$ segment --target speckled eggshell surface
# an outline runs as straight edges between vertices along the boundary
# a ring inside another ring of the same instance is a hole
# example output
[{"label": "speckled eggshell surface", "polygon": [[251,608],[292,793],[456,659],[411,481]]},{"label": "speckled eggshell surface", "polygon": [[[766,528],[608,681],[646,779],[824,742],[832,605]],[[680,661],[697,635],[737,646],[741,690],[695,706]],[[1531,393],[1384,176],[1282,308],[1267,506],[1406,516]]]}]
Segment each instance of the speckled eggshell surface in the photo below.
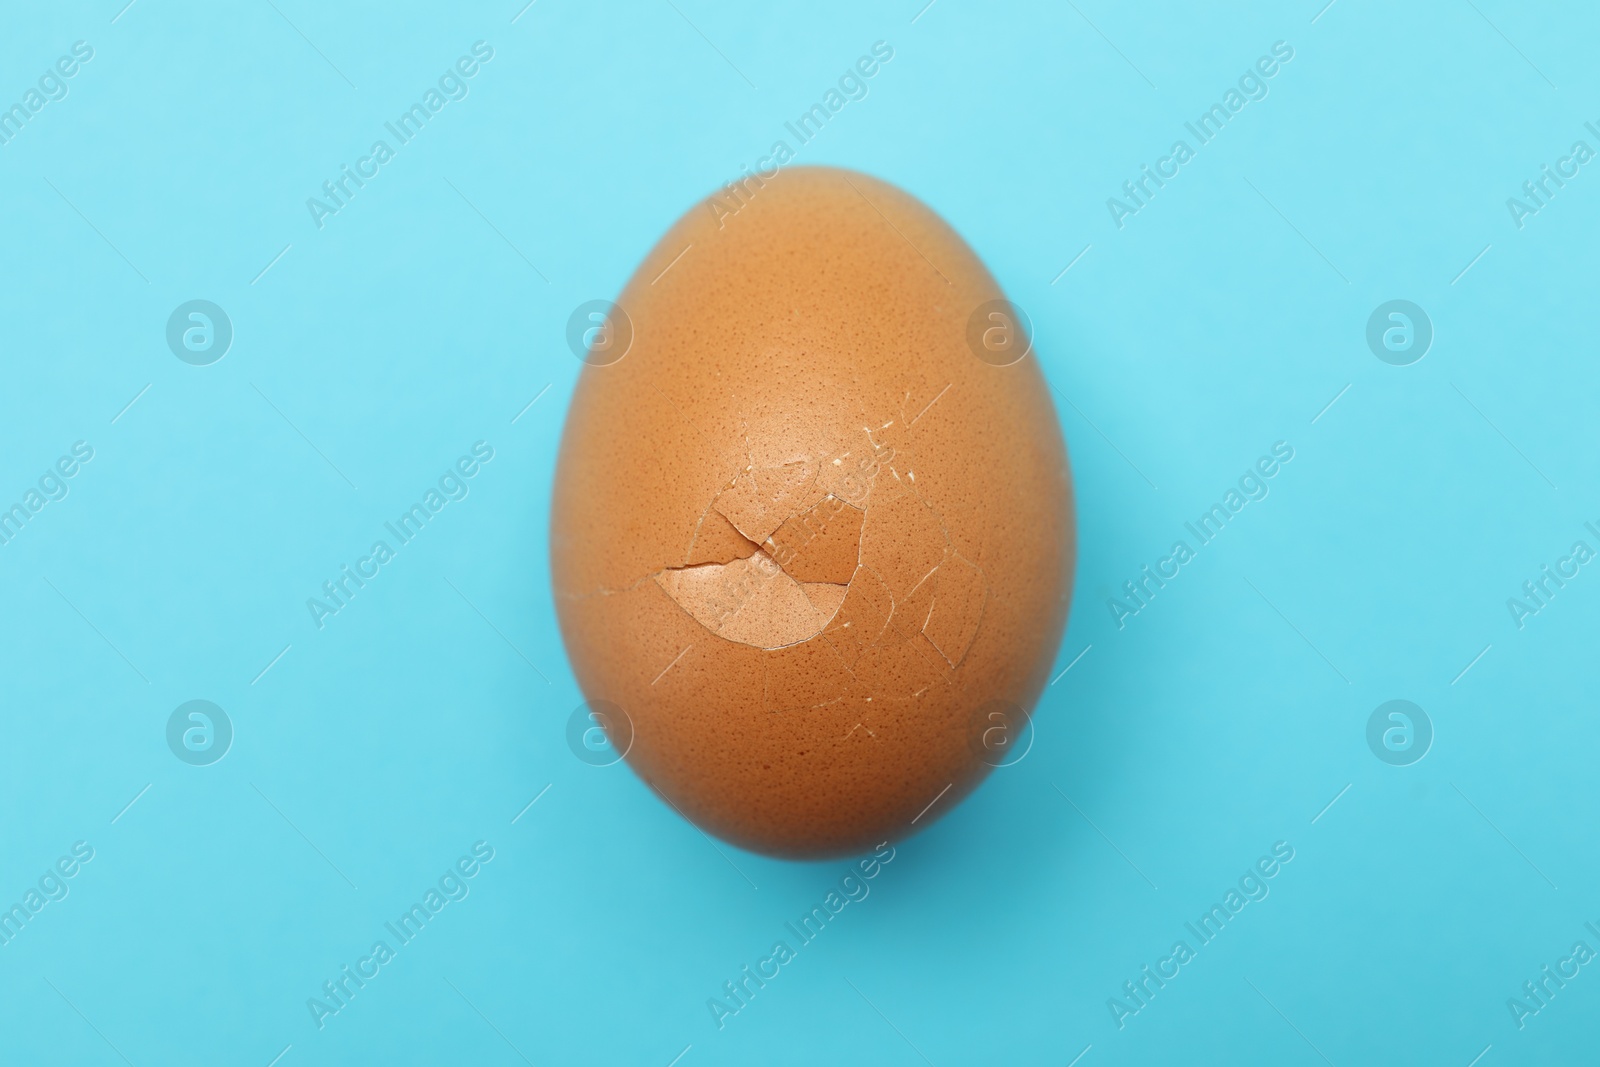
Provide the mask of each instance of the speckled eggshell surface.
[{"label": "speckled eggshell surface", "polygon": [[653,248],[616,302],[633,335],[620,361],[584,367],[565,425],[553,492],[551,546],[555,602],[573,671],[588,699],[614,703],[632,724],[627,763],[698,827],[754,851],[812,858],[866,849],[924,828],[974,787],[994,762],[974,740],[995,701],[1031,710],[1045,682],[1066,621],[1075,545],[1069,464],[1048,388],[1024,339],[1011,363],[984,349],[1002,293],[979,259],[949,226],[908,193],[859,173],[827,168],[792,168],[718,208],[697,204]]}]

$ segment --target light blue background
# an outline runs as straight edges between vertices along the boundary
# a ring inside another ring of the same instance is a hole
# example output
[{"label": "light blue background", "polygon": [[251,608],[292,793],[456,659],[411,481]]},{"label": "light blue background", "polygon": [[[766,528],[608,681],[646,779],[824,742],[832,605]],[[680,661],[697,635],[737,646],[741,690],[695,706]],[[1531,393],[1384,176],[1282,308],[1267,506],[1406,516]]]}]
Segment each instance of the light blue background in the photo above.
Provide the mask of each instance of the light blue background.
[{"label": "light blue background", "polygon": [[[78,39],[95,57],[1,152],[0,502],[10,504],[80,438],[96,456],[0,553],[1,903],[15,901],[78,839],[96,855],[0,954],[0,1062],[72,1064],[667,1063],[994,1063],[1559,1064],[1594,1061],[1600,968],[1590,965],[1519,1031],[1505,1003],[1600,921],[1600,858],[1594,848],[1595,672],[1600,572],[1589,566],[1519,631],[1505,602],[1600,520],[1593,323],[1600,174],[1592,163],[1519,231],[1504,203],[1600,119],[1592,10],[1484,0],[1197,5],[903,3],[747,5],[703,0],[405,5],[115,1],[11,8],[0,19],[0,104],[16,100]],[[846,865],[781,863],[709,843],[621,767],[587,767],[564,744],[565,719],[579,701],[550,605],[546,526],[559,424],[579,370],[562,334],[579,301],[614,296],[666,226],[767,149],[877,39],[896,54],[798,159],[860,168],[907,188],[952,222],[1032,317],[1077,477],[1081,551],[1070,629],[1037,716],[1035,749],[898,852],[857,902],[719,1032],[705,1003],[824,895]],[[478,839],[496,850],[470,889],[319,1032],[305,1004]],[[320,632],[304,604],[479,439],[496,450],[470,487]],[[1296,458],[1149,606],[1119,631],[1105,602],[1280,439]],[[1297,850],[1272,887],[1119,1031],[1106,1004],[1280,839]],[[1281,39],[1295,59],[1121,231],[1104,203]],[[478,39],[495,58],[322,230],[304,205]],[[218,302],[235,324],[232,351],[208,368],[180,363],[163,340],[168,314],[196,297]],[[1425,307],[1437,336],[1422,362],[1394,368],[1365,347],[1366,316],[1393,297]],[[165,746],[168,714],[196,697],[225,707],[237,736],[221,763],[192,768]],[[1397,769],[1367,749],[1367,716],[1392,697],[1421,704],[1437,732],[1426,759]]]}]

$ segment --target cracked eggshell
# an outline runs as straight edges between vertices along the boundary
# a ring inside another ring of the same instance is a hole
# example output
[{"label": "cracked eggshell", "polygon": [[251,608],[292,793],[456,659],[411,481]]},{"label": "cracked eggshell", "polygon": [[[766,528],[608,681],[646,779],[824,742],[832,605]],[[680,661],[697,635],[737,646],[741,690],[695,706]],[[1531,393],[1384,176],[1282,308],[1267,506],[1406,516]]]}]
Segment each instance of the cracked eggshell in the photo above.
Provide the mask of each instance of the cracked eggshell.
[{"label": "cracked eggshell", "polygon": [[552,499],[551,564],[557,611],[572,667],[586,696],[616,703],[634,725],[628,764],[695,825],[753,851],[813,858],[864,850],[927,826],[982,780],[990,766],[971,742],[973,718],[997,699],[1031,710],[1044,684],[1065,624],[1075,552],[1070,470],[1048,389],[1033,358],[997,367],[969,347],[969,323],[1002,292],[974,253],[948,225],[904,191],[861,174],[829,168],[793,168],[751,189],[742,204],[722,196],[688,212],[653,248],[616,303],[634,330],[625,359],[584,368],[566,420]]}]

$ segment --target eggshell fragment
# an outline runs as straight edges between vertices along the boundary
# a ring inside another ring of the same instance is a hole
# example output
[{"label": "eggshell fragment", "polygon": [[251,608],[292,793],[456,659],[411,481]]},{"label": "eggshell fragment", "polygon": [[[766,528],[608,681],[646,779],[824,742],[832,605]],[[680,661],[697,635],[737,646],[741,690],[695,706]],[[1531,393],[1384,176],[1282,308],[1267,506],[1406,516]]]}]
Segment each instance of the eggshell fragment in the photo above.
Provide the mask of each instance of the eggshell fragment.
[{"label": "eggshell fragment", "polygon": [[616,302],[633,336],[624,359],[584,367],[565,425],[552,504],[551,561],[558,616],[574,672],[586,696],[616,703],[634,725],[628,764],[693,823],[739,845],[775,855],[813,857],[863,850],[927,826],[984,778],[993,761],[971,743],[973,719],[998,700],[1030,710],[1043,687],[1065,623],[1075,546],[1069,464],[1047,387],[1034,359],[1000,360],[974,346],[1003,295],[978,258],[946,224],[909,194],[862,174],[827,168],[792,168],[765,182],[755,178],[736,213],[693,209],[659,241]]}]

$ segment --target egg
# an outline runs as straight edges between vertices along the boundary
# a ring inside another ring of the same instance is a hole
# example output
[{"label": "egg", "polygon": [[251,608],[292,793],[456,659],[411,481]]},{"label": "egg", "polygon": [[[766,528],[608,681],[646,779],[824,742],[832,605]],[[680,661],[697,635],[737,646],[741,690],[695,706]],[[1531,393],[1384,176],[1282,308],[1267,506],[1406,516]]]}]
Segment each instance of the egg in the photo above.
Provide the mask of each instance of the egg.
[{"label": "egg", "polygon": [[1070,598],[1075,542],[1070,466],[1049,390],[1032,351],[1031,328],[965,241],[925,205],[894,186],[853,171],[809,166],[746,180],[684,214],[647,256],[614,304],[590,315],[584,366],[566,417],[553,488],[550,546],[554,602],[574,676],[631,768],[678,813],[704,831],[756,852],[800,859],[855,853],[924,829],[971,791],[994,766],[1015,760],[1061,639]]}]

